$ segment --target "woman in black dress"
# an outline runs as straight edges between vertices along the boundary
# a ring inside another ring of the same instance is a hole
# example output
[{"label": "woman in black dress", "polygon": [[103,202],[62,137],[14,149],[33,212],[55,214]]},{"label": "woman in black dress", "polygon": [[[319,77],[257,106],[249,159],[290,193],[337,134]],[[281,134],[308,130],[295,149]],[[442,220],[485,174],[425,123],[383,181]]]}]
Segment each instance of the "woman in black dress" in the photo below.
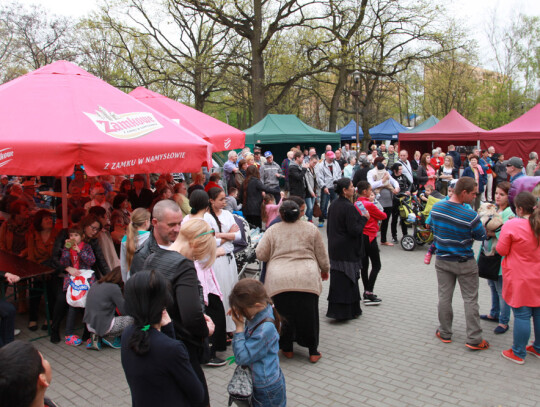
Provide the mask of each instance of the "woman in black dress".
[{"label": "woman in black dress", "polygon": [[[361,214],[362,207],[357,208],[351,201],[354,195],[355,190],[350,178],[342,178],[334,183],[334,188],[339,197],[329,208],[327,232],[328,240],[328,249],[330,261],[330,285],[328,298],[329,304],[326,316],[338,320],[347,320],[356,318],[362,314],[360,303],[361,299],[358,282],[360,275],[362,248],[362,239],[363,229],[368,219]],[[362,205],[361,201],[356,204]]]}]

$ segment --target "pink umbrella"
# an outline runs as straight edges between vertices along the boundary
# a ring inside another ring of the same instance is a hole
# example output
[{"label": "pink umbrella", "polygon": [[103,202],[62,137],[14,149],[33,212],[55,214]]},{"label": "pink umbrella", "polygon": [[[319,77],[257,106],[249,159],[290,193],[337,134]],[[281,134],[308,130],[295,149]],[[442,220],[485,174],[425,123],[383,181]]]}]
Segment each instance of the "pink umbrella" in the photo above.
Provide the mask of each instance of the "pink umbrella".
[{"label": "pink umbrella", "polygon": [[125,174],[159,172],[191,172],[200,170],[201,166],[211,162],[211,145],[189,130],[180,127],[160,113],[69,62],[58,61],[6,83],[0,87],[0,171],[7,174],[68,176],[73,173],[74,164],[83,164],[87,173],[92,176],[103,174],[121,175]]},{"label": "pink umbrella", "polygon": [[219,152],[234,149],[243,148],[245,144],[245,133],[204,113],[152,91],[142,87],[138,87],[128,94],[133,97],[165,115],[165,116],[178,122],[180,126],[189,130],[203,138],[213,145],[213,152]]}]

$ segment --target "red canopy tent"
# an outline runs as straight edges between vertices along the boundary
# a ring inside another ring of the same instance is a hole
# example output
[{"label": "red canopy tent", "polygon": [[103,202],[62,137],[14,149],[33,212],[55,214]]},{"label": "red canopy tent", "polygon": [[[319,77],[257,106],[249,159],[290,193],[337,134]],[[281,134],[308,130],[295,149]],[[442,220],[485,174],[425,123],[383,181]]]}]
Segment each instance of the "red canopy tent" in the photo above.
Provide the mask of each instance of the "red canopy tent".
[{"label": "red canopy tent", "polygon": [[451,143],[457,146],[472,146],[477,144],[477,142],[486,131],[473,124],[465,118],[453,108],[449,113],[436,124],[427,130],[415,133],[399,133],[399,148],[407,150],[410,158],[416,149],[422,153],[427,152],[431,153],[431,150],[435,147],[441,147],[444,152]]},{"label": "red canopy tent", "polygon": [[521,157],[526,164],[530,151],[540,152],[540,104],[537,105],[515,120],[503,126],[485,133],[482,139],[481,144],[482,148],[486,148],[490,146],[494,146],[497,152],[505,154],[505,159],[515,156]]},{"label": "red canopy tent", "polygon": [[212,144],[214,153],[233,149],[243,148],[245,144],[245,133],[204,113],[152,91],[142,87],[138,87],[128,94],[129,95],[158,111],[170,119],[177,121],[180,126],[186,128]]},{"label": "red canopy tent", "polygon": [[188,130],[180,127],[157,111],[92,75],[70,62],[58,61],[9,82],[0,86],[0,171],[5,174],[67,176],[73,174],[74,164],[83,164],[87,173],[92,176],[103,174],[118,175],[157,172],[190,172],[200,170],[201,166],[210,162],[211,145]]}]

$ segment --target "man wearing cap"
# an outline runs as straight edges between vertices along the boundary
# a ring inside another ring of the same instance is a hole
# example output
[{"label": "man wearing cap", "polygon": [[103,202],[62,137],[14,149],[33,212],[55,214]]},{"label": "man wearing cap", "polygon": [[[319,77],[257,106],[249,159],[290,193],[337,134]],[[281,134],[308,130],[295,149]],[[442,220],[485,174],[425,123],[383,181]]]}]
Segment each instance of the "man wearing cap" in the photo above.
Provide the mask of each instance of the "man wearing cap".
[{"label": "man wearing cap", "polygon": [[144,187],[145,182],[145,178],[140,174],[136,174],[133,180],[133,188],[129,191],[128,195],[128,199],[131,204],[133,210],[140,207],[147,209],[151,206],[153,199],[153,194],[151,190]]},{"label": "man wearing cap", "polygon": [[327,217],[327,211],[329,203],[337,198],[337,196],[334,191],[334,182],[341,178],[341,169],[338,163],[334,161],[335,155],[331,150],[326,152],[324,160],[315,167],[315,171],[317,182],[321,189],[321,207],[322,215],[319,219],[319,227],[324,227],[324,221]]},{"label": "man wearing cap", "polygon": [[256,166],[260,169],[262,164],[261,155],[261,148],[255,146],[253,154],[254,156],[254,162]]},{"label": "man wearing cap", "polygon": [[98,186],[93,188],[91,194],[92,200],[86,203],[83,207],[88,211],[91,207],[98,206],[104,208],[109,213],[111,209],[111,204],[106,201],[105,190],[102,186]]},{"label": "man wearing cap", "polygon": [[273,155],[271,151],[266,151],[264,155],[266,159],[266,163],[263,163],[260,169],[260,177],[261,181],[264,185],[272,190],[272,194],[274,195],[276,203],[279,203],[281,197],[279,183],[279,178],[285,178],[282,172],[281,168],[273,159]]},{"label": "man wearing cap", "polygon": [[512,183],[517,179],[525,175],[523,172],[523,167],[524,167],[522,159],[516,156],[512,157],[506,162],[507,172],[510,177],[510,182]]}]

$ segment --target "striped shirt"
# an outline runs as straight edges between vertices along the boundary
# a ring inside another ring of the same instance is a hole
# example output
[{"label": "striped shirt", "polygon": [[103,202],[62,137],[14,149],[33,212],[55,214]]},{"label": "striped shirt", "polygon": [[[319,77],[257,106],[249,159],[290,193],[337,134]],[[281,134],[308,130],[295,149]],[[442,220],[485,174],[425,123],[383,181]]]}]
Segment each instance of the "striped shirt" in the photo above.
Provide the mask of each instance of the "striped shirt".
[{"label": "striped shirt", "polygon": [[432,228],[434,236],[434,243],[437,249],[437,256],[446,260],[455,260],[453,261],[465,260],[474,258],[472,246],[474,240],[485,240],[487,236],[478,214],[464,205],[455,203],[448,200],[443,200],[436,203],[431,210],[429,223]]}]

